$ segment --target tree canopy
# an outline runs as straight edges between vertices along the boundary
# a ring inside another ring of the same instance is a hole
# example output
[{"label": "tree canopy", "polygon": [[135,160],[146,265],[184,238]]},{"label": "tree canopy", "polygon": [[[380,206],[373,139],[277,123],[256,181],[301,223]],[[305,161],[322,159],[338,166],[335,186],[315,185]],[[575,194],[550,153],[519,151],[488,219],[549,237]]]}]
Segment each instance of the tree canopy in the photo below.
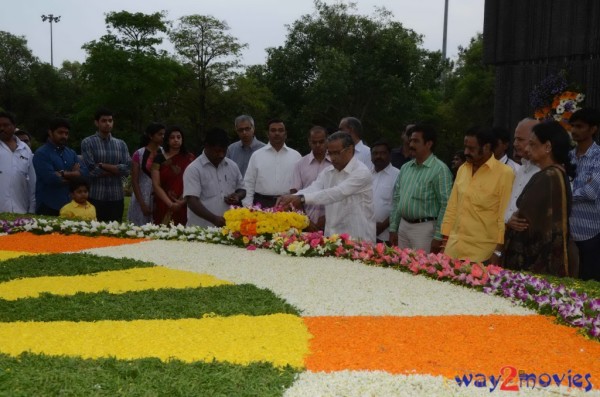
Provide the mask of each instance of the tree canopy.
[{"label": "tree canopy", "polygon": [[[306,134],[311,126],[317,124],[336,130],[341,117],[354,116],[362,120],[367,143],[383,137],[398,145],[405,124],[420,121],[432,124],[441,132],[438,152],[447,157],[462,144],[462,133],[471,124],[490,125],[492,121],[494,69],[483,63],[482,35],[475,37],[467,48],[461,48],[455,63],[442,59],[440,51],[429,51],[423,48],[421,35],[405,27],[386,9],[378,9],[371,15],[360,15],[354,4],[329,4],[316,0],[314,12],[302,16],[289,26],[285,42],[280,46],[267,49],[267,58],[264,64],[245,66],[240,64],[241,54],[247,45],[231,34],[227,23],[208,15],[187,15],[172,23],[164,11],[148,14],[117,11],[105,14],[106,34],[83,45],[87,55],[83,63],[65,61],[59,69],[37,60],[28,47],[25,38],[0,31],[0,107],[16,112],[21,127],[33,131],[39,142],[45,138],[48,120],[57,115],[72,119],[74,145],[93,131],[93,113],[99,106],[107,106],[115,112],[115,132],[128,143],[132,151],[137,146],[141,132],[153,121],[180,125],[186,133],[188,147],[196,152],[201,146],[205,130],[214,127],[226,128],[234,138],[233,121],[238,114],[250,114],[256,119],[258,136],[263,138],[267,120],[275,117],[284,119],[288,128],[288,144],[306,152]],[[162,46],[167,40],[173,47]]]},{"label": "tree canopy", "polygon": [[285,45],[268,49],[265,78],[276,99],[283,103],[288,113],[284,115],[296,129],[307,130],[311,122],[335,126],[343,116],[355,116],[362,120],[365,127],[367,139],[392,135],[401,129],[402,123],[419,117],[419,104],[415,100],[421,91],[438,85],[442,67],[440,56],[422,49],[422,37],[393,19],[392,14],[381,8],[372,17],[357,15],[353,4],[338,3],[329,5],[317,0],[315,13],[303,16],[289,27]]}]

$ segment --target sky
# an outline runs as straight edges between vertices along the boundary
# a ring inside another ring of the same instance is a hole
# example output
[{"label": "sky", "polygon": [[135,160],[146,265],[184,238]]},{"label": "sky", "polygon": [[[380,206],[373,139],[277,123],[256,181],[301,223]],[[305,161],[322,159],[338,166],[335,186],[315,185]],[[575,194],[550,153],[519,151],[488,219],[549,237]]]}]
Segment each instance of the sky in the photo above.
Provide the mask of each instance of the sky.
[{"label": "sky", "polygon": [[[167,10],[167,19],[174,20],[186,15],[196,14],[209,15],[227,22],[230,28],[229,33],[248,46],[242,53],[242,63],[246,65],[259,64],[266,62],[266,48],[284,45],[288,31],[287,27],[304,15],[313,13],[315,8],[312,0],[119,0],[17,0],[5,3],[0,16],[0,29],[26,38],[30,49],[41,61],[50,63],[50,23],[42,21],[41,16],[51,14],[61,17],[60,22],[53,24],[54,65],[58,66],[65,60],[83,62],[86,54],[80,47],[85,43],[99,38],[106,33],[104,14],[111,11],[122,11],[150,13]],[[441,50],[443,37],[444,0],[354,0],[358,8],[356,12],[363,15],[373,15],[376,7],[384,7],[393,13],[393,19],[402,23],[404,27],[423,35],[423,48],[430,50]],[[483,30],[484,0],[449,0],[449,10],[447,56],[456,59],[459,46],[467,47],[470,39]],[[324,0],[329,5],[340,1]]]}]

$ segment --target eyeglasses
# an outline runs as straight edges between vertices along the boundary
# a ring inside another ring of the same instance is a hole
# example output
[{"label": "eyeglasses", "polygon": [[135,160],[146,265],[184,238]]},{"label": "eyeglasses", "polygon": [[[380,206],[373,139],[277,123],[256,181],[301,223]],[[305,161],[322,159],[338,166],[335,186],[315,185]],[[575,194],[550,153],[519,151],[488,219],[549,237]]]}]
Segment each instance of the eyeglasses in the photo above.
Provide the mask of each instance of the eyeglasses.
[{"label": "eyeglasses", "polygon": [[327,153],[330,157],[335,157],[339,156],[345,151],[350,148],[348,147],[346,147],[339,151],[333,151],[333,152],[328,150]]},{"label": "eyeglasses", "polygon": [[250,126],[246,127],[237,128],[236,130],[238,133],[247,132],[249,132],[254,128]]}]

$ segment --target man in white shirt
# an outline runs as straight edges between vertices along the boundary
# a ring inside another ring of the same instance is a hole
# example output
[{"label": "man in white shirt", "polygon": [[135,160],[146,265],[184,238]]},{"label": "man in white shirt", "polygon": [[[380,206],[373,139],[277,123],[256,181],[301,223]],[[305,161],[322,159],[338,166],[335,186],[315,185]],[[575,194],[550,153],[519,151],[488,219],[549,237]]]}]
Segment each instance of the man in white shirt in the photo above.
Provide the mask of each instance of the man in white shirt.
[{"label": "man in white shirt", "polygon": [[389,233],[390,217],[392,206],[392,199],[394,187],[400,170],[391,165],[391,148],[388,142],[382,141],[378,141],[371,147],[371,156],[374,169],[372,170],[373,176],[373,194],[377,239],[379,242],[389,243]]},{"label": "man in white shirt", "polygon": [[507,129],[496,127],[492,129],[496,140],[496,146],[494,150],[494,154],[495,158],[503,164],[507,165],[512,168],[515,175],[520,167],[520,165],[510,158],[508,156],[507,151],[510,145],[510,136]]},{"label": "man in white shirt", "polygon": [[[331,162],[326,154],[327,150],[327,130],[323,127],[319,126],[315,126],[310,129],[309,134],[308,141],[311,152],[302,158],[295,166],[290,193],[296,193],[297,191],[307,187],[315,181],[319,173],[331,165]],[[325,221],[325,210],[323,205],[304,205],[304,211],[310,220],[310,224],[306,231],[315,231],[324,229]]]},{"label": "man in white shirt", "polygon": [[521,157],[522,166],[517,170],[513,184],[510,201],[505,213],[504,218],[507,228],[511,228],[517,231],[524,231],[527,227],[527,221],[523,218],[516,217],[517,207],[517,200],[526,185],[534,174],[540,170],[537,166],[530,162],[527,150],[527,147],[532,128],[540,121],[530,118],[525,118],[519,122],[515,130],[513,145],[515,155]]},{"label": "man in white shirt", "polygon": [[338,129],[350,134],[353,140],[355,153],[354,157],[363,162],[370,170],[374,167],[371,161],[371,151],[369,147],[363,143],[362,138],[363,132],[362,123],[358,118],[352,117],[345,117],[340,122]]},{"label": "man in white shirt", "polygon": [[0,117],[0,212],[19,213],[19,214],[34,213],[36,208],[35,194],[36,176],[32,161],[33,155],[28,145],[15,136],[15,132],[16,124],[15,117],[12,113],[1,111]]},{"label": "man in white shirt", "polygon": [[244,179],[244,183],[247,195],[243,202],[243,206],[259,205],[264,208],[269,208],[275,206],[278,197],[289,193],[292,183],[292,177],[295,165],[302,157],[299,152],[288,147],[285,143],[287,136],[286,128],[282,120],[275,119],[268,122],[268,133],[269,143],[252,154]]},{"label": "man in white shirt", "polygon": [[207,134],[203,153],[197,158],[185,169],[183,177],[184,189],[183,195],[187,203],[187,226],[216,226],[221,227],[225,225],[225,221],[223,217],[224,212],[229,209],[230,205],[239,205],[245,194],[243,187],[243,180],[237,164],[232,160],[225,157],[226,152],[229,142],[226,131],[219,129],[212,129]]},{"label": "man in white shirt", "polygon": [[315,181],[307,188],[301,190],[294,194],[280,197],[278,201],[279,205],[297,208],[304,204],[317,204],[324,205],[326,221],[324,235],[329,236],[335,234],[348,233],[353,239],[375,242],[376,238],[376,224],[374,215],[372,174],[366,166],[354,156],[354,144],[351,136],[347,133],[339,131],[328,137],[328,152],[332,165],[320,173]]}]

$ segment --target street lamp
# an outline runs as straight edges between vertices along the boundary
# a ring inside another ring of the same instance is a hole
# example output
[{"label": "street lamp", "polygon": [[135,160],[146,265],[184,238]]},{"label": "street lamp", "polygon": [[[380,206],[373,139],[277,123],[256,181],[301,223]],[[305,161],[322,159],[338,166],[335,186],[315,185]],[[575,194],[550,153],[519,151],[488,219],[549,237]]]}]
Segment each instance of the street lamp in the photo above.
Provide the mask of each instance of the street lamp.
[{"label": "street lamp", "polygon": [[449,0],[445,0],[444,16],[443,37],[443,41],[442,56],[444,60],[446,59],[447,49],[447,38],[448,18],[448,12]]},{"label": "street lamp", "polygon": [[49,14],[47,15],[42,15],[41,17],[43,22],[49,21],[50,25],[51,40],[51,65],[53,68],[53,31],[52,27],[53,23],[58,23],[60,20],[61,16],[54,16],[53,14]]}]

